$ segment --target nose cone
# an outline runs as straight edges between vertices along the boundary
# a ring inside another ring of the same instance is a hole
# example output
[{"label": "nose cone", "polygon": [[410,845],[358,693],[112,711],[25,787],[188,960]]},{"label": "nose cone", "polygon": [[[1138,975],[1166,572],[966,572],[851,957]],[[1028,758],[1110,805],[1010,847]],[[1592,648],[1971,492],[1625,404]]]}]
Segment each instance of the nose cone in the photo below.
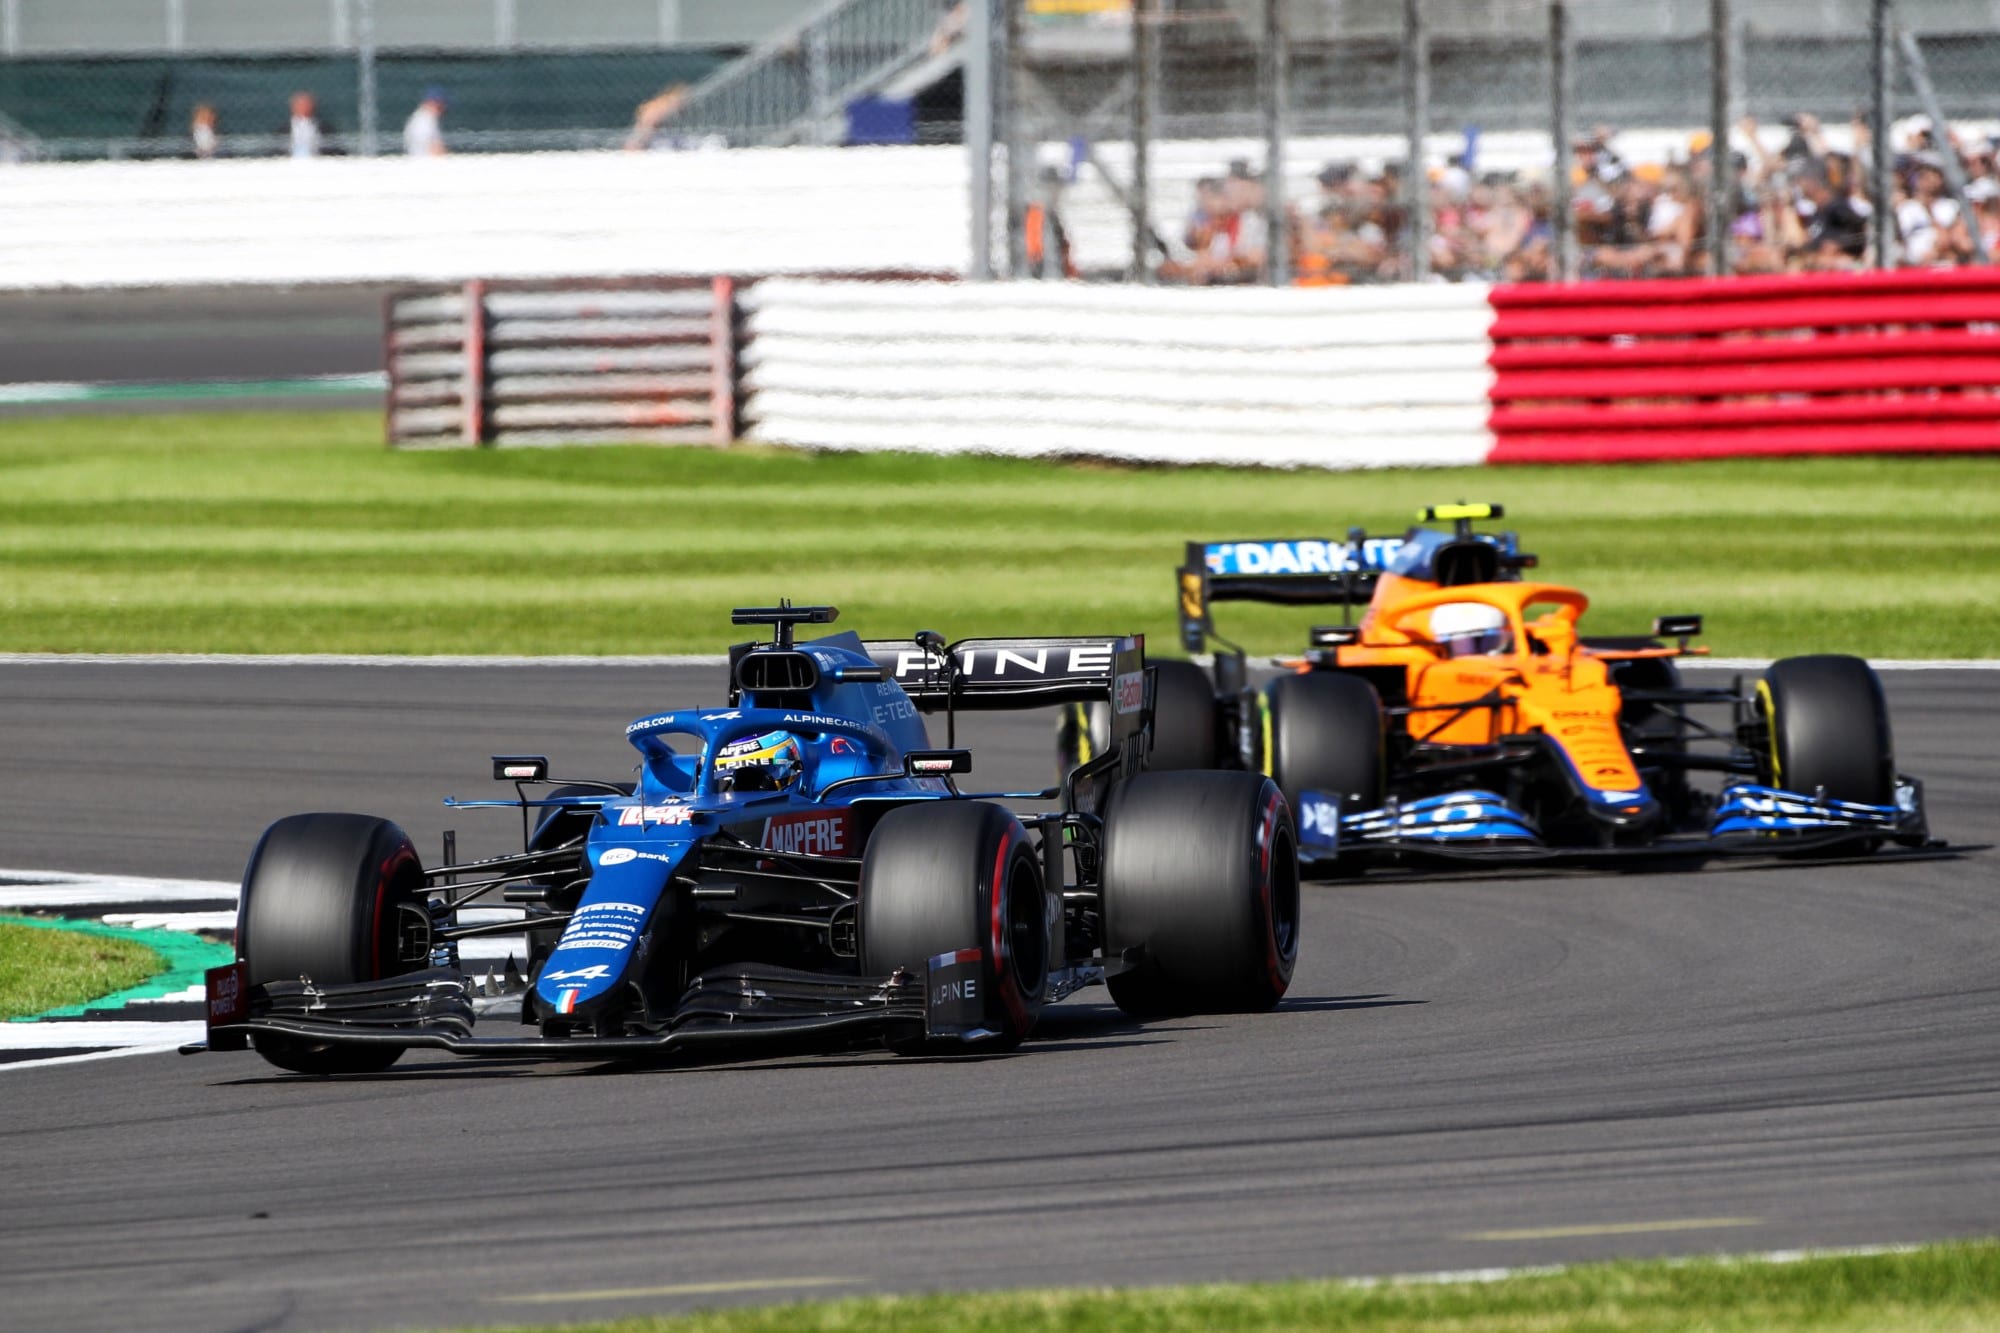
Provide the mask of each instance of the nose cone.
[{"label": "nose cone", "polygon": [[1590,792],[1587,804],[1593,819],[1623,832],[1643,831],[1659,823],[1664,815],[1660,802],[1642,786],[1636,789]]}]

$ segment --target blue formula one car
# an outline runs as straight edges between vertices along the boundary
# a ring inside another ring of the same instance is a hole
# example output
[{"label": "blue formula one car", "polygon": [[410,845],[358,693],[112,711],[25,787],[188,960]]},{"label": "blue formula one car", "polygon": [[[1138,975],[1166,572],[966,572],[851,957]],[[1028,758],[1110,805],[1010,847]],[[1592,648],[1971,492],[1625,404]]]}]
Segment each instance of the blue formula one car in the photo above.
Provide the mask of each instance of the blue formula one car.
[{"label": "blue formula one car", "polygon": [[[453,803],[521,810],[526,844],[519,854],[424,869],[408,837],[391,821],[353,814],[300,814],[272,824],[250,858],[242,885],[235,963],[208,974],[208,1050],[253,1048],[283,1069],[320,1075],[379,1071],[412,1047],[461,1053],[619,1058],[783,1039],[917,1051],[1018,1043],[1044,1005],[1100,980],[1120,1007],[1136,1015],[1270,1009],[1285,994],[1299,947],[1299,888],[1293,820],[1275,782],[1254,773],[1145,772],[1153,683],[1138,637],[866,641],[848,633],[795,643],[795,626],[833,622],[834,608],[785,606],[737,611],[736,623],[772,625],[773,639],[733,650],[727,704],[649,714],[624,729],[638,755],[637,782],[561,782],[541,756],[496,756],[494,778],[516,782],[518,799]],[[1078,700],[1104,704],[1108,744],[1054,790],[970,795],[957,789],[971,753],[932,747],[919,711],[945,711],[951,742],[958,710],[1034,707]],[[525,931],[529,971],[496,987],[470,982],[459,969],[459,940]],[[1018,816],[1001,799],[1056,803]],[[485,921],[497,901],[528,914]]]}]

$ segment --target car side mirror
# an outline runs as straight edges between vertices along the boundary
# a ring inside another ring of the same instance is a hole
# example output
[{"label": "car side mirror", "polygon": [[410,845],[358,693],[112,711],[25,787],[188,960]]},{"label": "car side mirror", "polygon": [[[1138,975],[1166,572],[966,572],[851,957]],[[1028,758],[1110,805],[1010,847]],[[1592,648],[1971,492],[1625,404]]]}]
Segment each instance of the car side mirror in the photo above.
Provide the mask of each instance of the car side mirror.
[{"label": "car side mirror", "polygon": [[906,776],[915,777],[942,776],[969,773],[973,767],[971,751],[963,749],[907,751],[904,756],[904,768]]}]

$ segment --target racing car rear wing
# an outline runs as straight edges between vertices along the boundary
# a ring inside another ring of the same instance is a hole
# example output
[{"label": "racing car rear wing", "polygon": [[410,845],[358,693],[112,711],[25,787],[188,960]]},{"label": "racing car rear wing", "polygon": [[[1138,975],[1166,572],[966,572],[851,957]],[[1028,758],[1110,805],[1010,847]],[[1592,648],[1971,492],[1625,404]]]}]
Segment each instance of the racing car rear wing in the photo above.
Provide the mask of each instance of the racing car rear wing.
[{"label": "racing car rear wing", "polygon": [[947,644],[938,633],[922,630],[909,641],[864,641],[864,650],[923,712],[944,711],[947,719],[947,746],[956,746],[956,712],[960,709],[987,710],[1019,709],[1069,703],[1103,703],[1108,721],[1108,738],[1102,754],[1067,774],[1062,785],[1066,810],[1101,810],[1113,785],[1131,775],[1144,762],[1152,701],[1142,635],[1122,637],[967,639]]},{"label": "racing car rear wing", "polygon": [[926,712],[955,707],[982,710],[1029,708],[1072,702],[1109,702],[1114,718],[1137,717],[1144,707],[1144,636],[1055,638],[967,639],[948,644],[940,636],[926,630],[910,640],[864,641],[865,652]]},{"label": "racing car rear wing", "polygon": [[1364,605],[1373,596],[1378,579],[1400,552],[1402,537],[1368,537],[1361,529],[1352,529],[1345,540],[1271,539],[1187,544],[1185,562],[1177,572],[1181,644],[1188,653],[1201,653],[1215,631],[1210,608],[1214,602],[1239,600],[1289,605]]}]

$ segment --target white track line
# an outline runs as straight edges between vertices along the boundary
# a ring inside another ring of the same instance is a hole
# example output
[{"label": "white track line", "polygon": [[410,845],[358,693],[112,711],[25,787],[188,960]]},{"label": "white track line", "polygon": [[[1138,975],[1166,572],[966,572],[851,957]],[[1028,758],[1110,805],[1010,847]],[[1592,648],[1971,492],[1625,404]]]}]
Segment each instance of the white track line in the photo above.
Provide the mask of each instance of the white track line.
[{"label": "white track line", "polygon": [[106,1059],[175,1052],[181,1043],[130,1046],[82,1052],[75,1054],[37,1059],[0,1063],[0,1077],[14,1071],[82,1063]]},{"label": "white track line", "polygon": [[0,1023],[0,1050],[127,1047],[203,1040],[206,1034],[204,1022],[197,1020],[155,1022],[102,1020],[56,1020],[52,1021]]},{"label": "white track line", "polygon": [[[1576,1269],[1595,1266],[1596,1260],[1582,1263],[1488,1268],[1357,1277],[1344,1280],[1344,1285],[1360,1288],[1409,1285],[1489,1284],[1519,1277],[1552,1276]],[[1741,1254],[1706,1254],[1657,1260],[1672,1267],[1714,1261],[1730,1264],[1790,1264],[1817,1259],[1870,1257],[1914,1252],[1923,1247],[1911,1244],[1894,1244],[1812,1249],[1793,1249]]]},{"label": "white track line", "polygon": [[47,907],[73,907],[104,903],[180,903],[200,901],[236,900],[240,888],[236,882],[77,874],[44,871],[0,869],[0,911]]},{"label": "white track line", "polygon": [[107,925],[140,930],[161,930],[183,932],[220,932],[234,930],[237,914],[234,910],[222,911],[171,913],[128,913],[106,914],[100,918]]}]

